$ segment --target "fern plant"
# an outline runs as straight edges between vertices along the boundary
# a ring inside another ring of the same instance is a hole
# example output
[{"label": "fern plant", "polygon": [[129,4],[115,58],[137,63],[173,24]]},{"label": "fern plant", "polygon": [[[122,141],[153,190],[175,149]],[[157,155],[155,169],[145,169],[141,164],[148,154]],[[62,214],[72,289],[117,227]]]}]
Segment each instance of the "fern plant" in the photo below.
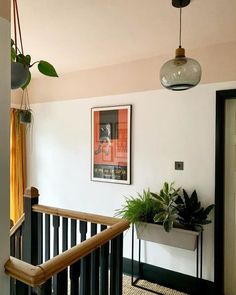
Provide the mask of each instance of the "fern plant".
[{"label": "fern plant", "polygon": [[183,197],[179,196],[176,200],[178,217],[177,216],[177,221],[186,228],[192,230],[203,230],[203,226],[212,222],[208,218],[208,216],[211,211],[214,207],[214,204],[210,205],[206,208],[205,209],[202,207],[197,195],[196,191],[195,189],[189,198],[189,196],[185,190],[183,190]]},{"label": "fern plant", "polygon": [[164,185],[159,194],[156,194],[152,193],[153,198],[157,204],[159,208],[159,212],[156,213],[154,217],[154,221],[156,222],[160,222],[162,223],[165,230],[165,231],[169,232],[173,227],[174,222],[177,218],[177,212],[178,214],[177,206],[175,202],[177,198],[181,188],[174,189],[174,183],[169,184],[165,181]]},{"label": "fern plant", "polygon": [[152,194],[149,189],[147,191],[143,190],[143,194],[138,193],[138,197],[133,197],[127,198],[125,199],[125,203],[121,209],[117,210],[116,211],[116,216],[120,216],[128,220],[129,222],[134,223],[145,222],[150,223],[154,223],[153,219],[155,215],[159,210],[159,204],[153,199]]}]

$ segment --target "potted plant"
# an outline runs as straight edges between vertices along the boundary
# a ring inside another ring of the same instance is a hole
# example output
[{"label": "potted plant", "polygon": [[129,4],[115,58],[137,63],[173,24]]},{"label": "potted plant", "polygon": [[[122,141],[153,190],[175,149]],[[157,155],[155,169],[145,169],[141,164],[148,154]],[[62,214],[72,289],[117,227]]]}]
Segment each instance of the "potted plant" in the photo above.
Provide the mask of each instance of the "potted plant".
[{"label": "potted plant", "polygon": [[208,218],[208,216],[214,207],[214,204],[209,205],[207,208],[202,207],[197,195],[196,191],[195,189],[189,198],[189,196],[185,190],[183,188],[183,196],[179,196],[176,200],[177,208],[178,215],[177,220],[183,227],[188,229],[191,230],[199,231],[203,230],[203,226],[212,222]]},{"label": "potted plant", "polygon": [[23,109],[19,110],[19,122],[23,124],[30,124],[32,121],[32,110],[30,109]]},{"label": "potted plant", "polygon": [[22,48],[21,52],[15,43],[11,38],[11,89],[15,89],[20,88],[25,89],[29,84],[31,80],[31,75],[30,68],[34,66],[36,64],[38,64],[38,71],[44,75],[54,77],[58,77],[58,75],[53,65],[52,65],[48,62],[43,60],[31,62],[31,56],[28,54],[25,55]]},{"label": "potted plant", "polygon": [[29,127],[32,121],[32,109],[30,107],[28,91],[27,87],[26,89],[23,90],[21,101],[20,109],[18,111],[18,123],[23,124],[27,124]]},{"label": "potted plant", "polygon": [[136,225],[137,238],[158,243],[175,247],[191,250],[195,250],[197,246],[197,237],[200,233],[193,231],[188,231],[178,228],[174,227],[178,218],[178,205],[175,203],[178,197],[181,190],[181,188],[174,189],[174,183],[168,184],[166,181],[158,194],[154,193],[151,193],[153,199],[157,206],[158,209],[153,216],[153,221],[156,223],[148,224],[141,224]]},{"label": "potted plant", "polygon": [[[138,194],[137,198],[132,197],[130,198],[126,198],[125,204],[121,209],[117,211],[117,214],[135,224],[138,239],[150,241],[158,243],[190,250],[195,250],[197,246],[197,237],[199,234],[199,230],[197,231],[187,226],[179,220],[183,217],[179,215],[180,210],[184,210],[184,204],[181,202],[179,194],[180,194],[181,188],[174,189],[174,183],[168,184],[169,183],[164,183],[163,187],[158,194],[150,192],[150,190],[144,191],[143,195]],[[210,208],[205,211],[203,208],[204,214],[208,215]],[[205,224],[211,222],[207,219],[205,219]]]},{"label": "potted plant", "polygon": [[[20,88],[25,89],[29,84],[31,80],[31,76],[30,69],[32,67],[36,64],[38,64],[38,69],[43,75],[54,77],[58,77],[55,68],[51,64],[46,61],[42,60],[33,62],[31,60],[31,56],[28,54],[24,54],[22,35],[17,0],[14,0],[12,8],[13,14],[13,23],[14,39],[15,40],[11,39],[11,89],[15,89]],[[20,50],[17,45],[20,44]]]},{"label": "potted plant", "polygon": [[121,216],[126,219],[130,222],[134,224],[138,224],[142,222],[149,223],[154,223],[153,219],[155,215],[159,210],[159,204],[153,199],[152,194],[149,189],[147,191],[143,190],[143,194],[138,193],[138,197],[133,197],[127,198],[125,199],[125,203],[121,209],[117,210],[116,216],[117,215]]},{"label": "potted plant", "polygon": [[178,196],[181,189],[182,188],[175,189],[174,187],[174,183],[169,184],[165,182],[162,189],[161,189],[159,194],[151,193],[153,197],[153,199],[157,202],[159,206],[159,211],[155,214],[154,218],[154,222],[160,222],[163,224],[165,231],[169,232],[173,227],[174,221],[176,220],[177,216],[177,207],[175,202]]}]

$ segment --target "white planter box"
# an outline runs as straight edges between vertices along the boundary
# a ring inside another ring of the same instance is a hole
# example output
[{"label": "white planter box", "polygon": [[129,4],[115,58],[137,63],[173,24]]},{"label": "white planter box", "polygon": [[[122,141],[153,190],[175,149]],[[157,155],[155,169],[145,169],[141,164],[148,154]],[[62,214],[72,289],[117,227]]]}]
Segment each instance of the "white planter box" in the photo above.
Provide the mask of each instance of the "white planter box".
[{"label": "white planter box", "polygon": [[135,224],[137,236],[138,239],[140,239],[157,243],[171,246],[194,251],[197,247],[197,236],[199,236],[199,232],[181,229],[179,228],[173,228],[170,232],[166,232],[163,227],[163,226],[155,224],[147,223],[138,223],[140,224]]}]

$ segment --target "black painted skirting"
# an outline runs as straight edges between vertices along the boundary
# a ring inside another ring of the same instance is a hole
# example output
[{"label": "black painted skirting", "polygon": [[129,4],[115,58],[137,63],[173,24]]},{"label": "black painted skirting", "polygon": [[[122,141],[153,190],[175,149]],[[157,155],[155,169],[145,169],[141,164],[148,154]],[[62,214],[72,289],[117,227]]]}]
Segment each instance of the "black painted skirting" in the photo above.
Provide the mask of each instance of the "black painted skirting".
[{"label": "black painted skirting", "polygon": [[[206,280],[202,279],[198,279],[194,277],[165,269],[144,263],[141,263],[141,274],[142,278],[148,281],[159,284],[163,286],[167,287],[193,295],[221,295],[219,292],[218,294],[216,289],[215,291],[215,286],[213,282]],[[123,257],[123,270],[125,274],[131,275],[131,260]],[[138,273],[138,262],[134,260],[134,274],[137,275]]]}]

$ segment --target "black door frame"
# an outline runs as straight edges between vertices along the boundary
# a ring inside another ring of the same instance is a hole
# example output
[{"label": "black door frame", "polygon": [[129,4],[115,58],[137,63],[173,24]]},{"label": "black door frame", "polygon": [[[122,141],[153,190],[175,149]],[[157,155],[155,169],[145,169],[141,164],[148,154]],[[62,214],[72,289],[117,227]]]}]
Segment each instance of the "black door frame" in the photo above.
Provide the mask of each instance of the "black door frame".
[{"label": "black door frame", "polygon": [[215,246],[214,244],[215,249],[214,258],[215,286],[218,294],[224,294],[224,154],[225,132],[225,101],[229,99],[236,99],[236,89],[216,91],[216,123],[215,146]]}]

